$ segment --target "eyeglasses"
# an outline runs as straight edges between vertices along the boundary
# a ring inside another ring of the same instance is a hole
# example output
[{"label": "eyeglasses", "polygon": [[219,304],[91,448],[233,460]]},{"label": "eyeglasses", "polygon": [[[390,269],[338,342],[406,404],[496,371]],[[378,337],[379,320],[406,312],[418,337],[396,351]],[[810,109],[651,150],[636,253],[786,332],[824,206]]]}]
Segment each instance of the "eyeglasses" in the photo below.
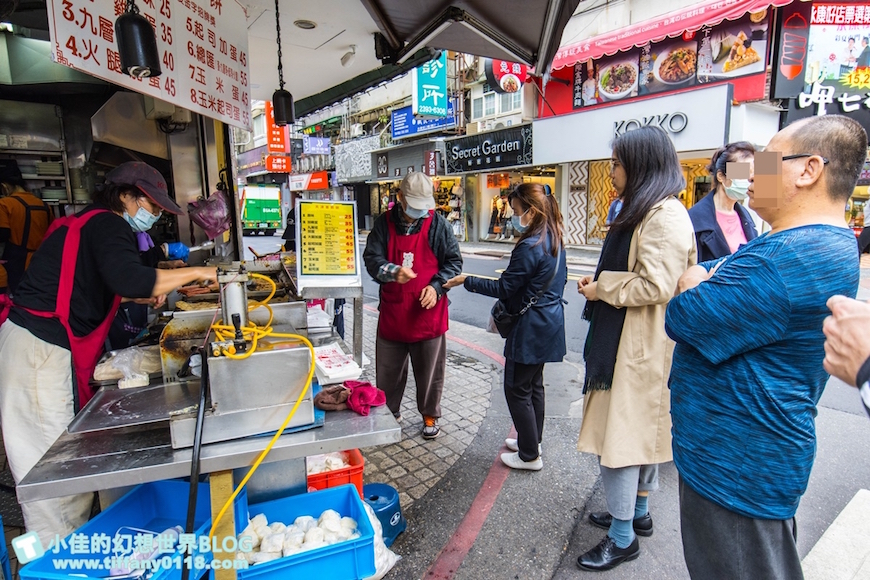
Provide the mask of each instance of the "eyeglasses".
[{"label": "eyeglasses", "polygon": [[610,172],[613,172],[616,167],[619,167],[623,165],[616,159],[610,159],[609,164],[609,168]]},{"label": "eyeglasses", "polygon": [[813,157],[815,156],[819,157],[823,160],[823,164],[826,165],[829,163],[829,159],[820,155],[816,154],[804,153],[799,154],[795,154],[784,156],[782,157],[782,161],[792,160],[793,159]]}]

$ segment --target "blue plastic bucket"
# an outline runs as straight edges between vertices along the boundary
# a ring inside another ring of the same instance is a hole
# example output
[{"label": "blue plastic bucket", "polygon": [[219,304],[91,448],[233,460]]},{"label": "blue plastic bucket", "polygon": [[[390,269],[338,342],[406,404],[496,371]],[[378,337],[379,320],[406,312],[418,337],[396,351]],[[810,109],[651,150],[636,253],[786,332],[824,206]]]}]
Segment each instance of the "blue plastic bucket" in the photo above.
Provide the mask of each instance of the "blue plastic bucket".
[{"label": "blue plastic bucket", "polygon": [[406,529],[407,523],[402,514],[397,490],[390,485],[377,483],[363,485],[363,493],[365,502],[372,507],[382,526],[383,530],[384,541],[387,547],[391,546],[398,535]]}]

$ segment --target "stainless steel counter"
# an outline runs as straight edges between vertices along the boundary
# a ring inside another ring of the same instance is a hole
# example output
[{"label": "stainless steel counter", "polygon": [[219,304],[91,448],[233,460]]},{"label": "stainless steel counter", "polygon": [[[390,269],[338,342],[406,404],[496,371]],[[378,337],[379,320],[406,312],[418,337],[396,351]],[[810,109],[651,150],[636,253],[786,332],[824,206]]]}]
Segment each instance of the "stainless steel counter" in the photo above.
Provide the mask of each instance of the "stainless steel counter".
[{"label": "stainless steel counter", "polygon": [[[82,433],[64,433],[17,486],[18,501],[25,502],[133,485],[159,480],[190,476],[191,449],[172,450],[168,423],[155,426],[143,426]],[[401,429],[385,405],[372,409],[369,416],[363,417],[349,410],[327,413],[324,427],[282,436],[265,459],[266,463],[298,458],[311,455],[397,442],[401,440]],[[269,441],[270,437],[253,437],[234,441],[202,446],[201,471],[207,473],[250,466]]]}]

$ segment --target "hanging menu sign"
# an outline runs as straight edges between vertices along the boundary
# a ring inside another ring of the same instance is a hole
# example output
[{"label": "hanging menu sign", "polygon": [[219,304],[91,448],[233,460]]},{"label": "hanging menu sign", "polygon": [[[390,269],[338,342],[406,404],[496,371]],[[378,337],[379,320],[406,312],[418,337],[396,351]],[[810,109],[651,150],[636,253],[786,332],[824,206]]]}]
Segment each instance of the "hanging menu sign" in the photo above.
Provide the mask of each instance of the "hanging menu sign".
[{"label": "hanging menu sign", "polygon": [[247,28],[238,24],[246,20],[245,9],[235,0],[141,0],[136,4],[155,32],[162,74],[155,77],[136,79],[122,72],[114,23],[124,11],[125,1],[61,0],[48,0],[50,36],[53,43],[52,59],[58,63],[202,115],[251,131]]},{"label": "hanging menu sign", "polygon": [[300,286],[304,276],[357,276],[359,272],[355,220],[355,202],[328,202],[309,200],[298,200],[296,212],[300,253],[297,259],[297,264]]}]

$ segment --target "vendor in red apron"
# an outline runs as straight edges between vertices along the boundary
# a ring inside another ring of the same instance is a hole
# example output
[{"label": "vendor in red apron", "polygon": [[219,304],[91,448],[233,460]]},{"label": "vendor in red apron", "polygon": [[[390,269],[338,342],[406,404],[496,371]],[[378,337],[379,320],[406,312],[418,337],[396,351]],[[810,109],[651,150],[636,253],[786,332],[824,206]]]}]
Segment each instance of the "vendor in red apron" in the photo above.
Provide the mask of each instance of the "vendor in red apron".
[{"label": "vendor in red apron", "polygon": [[387,405],[397,419],[401,420],[401,406],[407,380],[409,359],[414,372],[417,408],[423,417],[422,438],[431,440],[440,434],[438,420],[441,416],[440,401],[443,387],[446,361],[446,332],[448,328],[448,302],[443,284],[462,271],[462,259],[459,246],[449,223],[434,211],[435,206],[433,182],[423,173],[411,172],[402,181],[395,205],[377,219],[367,240],[364,256],[367,271],[380,285],[379,318],[376,345],[376,385],[386,393]]},{"label": "vendor in red apron", "polygon": [[[77,411],[94,395],[88,383],[102,350],[110,324],[123,297],[159,305],[170,290],[193,281],[216,279],[215,269],[202,267],[160,270],[144,266],[138,252],[136,232],[147,231],[164,211],[181,214],[179,206],[170,198],[164,178],[155,168],[140,162],[124,163],[107,174],[105,184],[93,194],[93,203],[75,215],[55,220],[46,238],[33,257],[13,297],[11,307],[5,295],[0,296],[1,318],[9,317],[0,325],[0,422],[7,457],[16,485],[30,470],[67,427]],[[27,530],[37,532],[45,547],[58,534],[63,537],[82,525],[90,516],[93,493],[21,504]]]}]

